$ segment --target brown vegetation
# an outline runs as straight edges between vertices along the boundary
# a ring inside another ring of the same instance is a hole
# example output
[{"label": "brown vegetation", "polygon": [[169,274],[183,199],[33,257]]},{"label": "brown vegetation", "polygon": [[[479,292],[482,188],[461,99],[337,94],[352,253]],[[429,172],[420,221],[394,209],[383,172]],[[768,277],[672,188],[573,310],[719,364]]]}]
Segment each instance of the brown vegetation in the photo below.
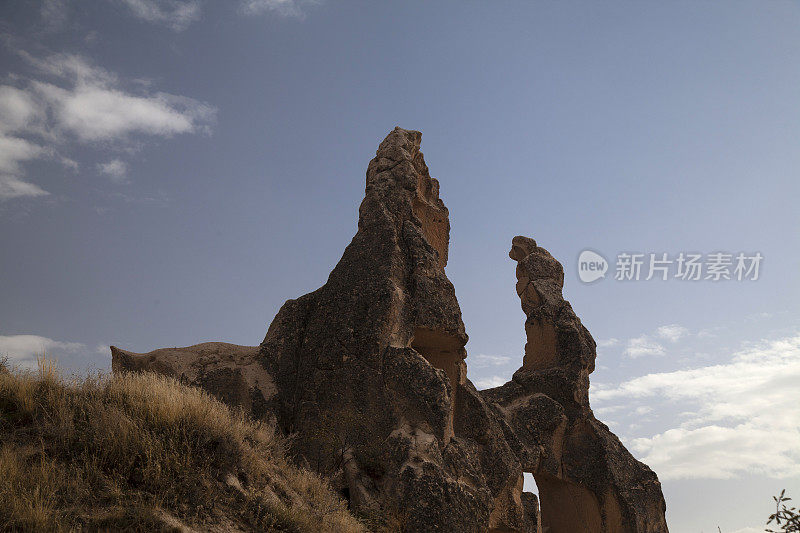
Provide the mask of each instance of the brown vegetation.
[{"label": "brown vegetation", "polygon": [[88,530],[183,531],[195,529],[221,531],[262,530],[285,531],[360,531],[364,529],[325,482],[314,473],[290,465],[284,454],[284,441],[267,426],[225,406],[205,392],[154,374],[123,374],[64,380],[50,361],[41,360],[38,371],[9,370],[0,365],[0,530]]}]

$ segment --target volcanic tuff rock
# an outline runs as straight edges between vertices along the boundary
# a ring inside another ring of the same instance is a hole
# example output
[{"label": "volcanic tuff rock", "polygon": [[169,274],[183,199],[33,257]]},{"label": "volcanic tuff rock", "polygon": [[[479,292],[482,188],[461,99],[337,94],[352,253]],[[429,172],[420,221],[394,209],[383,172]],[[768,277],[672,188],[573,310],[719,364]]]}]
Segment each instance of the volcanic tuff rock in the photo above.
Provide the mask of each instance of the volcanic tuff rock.
[{"label": "volcanic tuff rock", "polygon": [[516,261],[517,291],[527,318],[525,325],[527,340],[522,366],[505,385],[482,392],[483,398],[494,405],[526,448],[539,448],[542,452],[536,463],[525,463],[522,453],[524,471],[534,473],[541,499],[542,523],[552,531],[615,531],[666,532],[665,504],[656,475],[645,465],[635,460],[609,428],[595,418],[589,406],[589,375],[594,369],[596,354],[594,341],[562,295],[564,276],[562,266],[532,239],[518,236],[513,239],[510,257]]},{"label": "volcanic tuff rock", "polygon": [[257,418],[269,419],[272,415],[272,410],[268,408],[268,402],[277,394],[273,378],[262,363],[258,346],[242,346],[219,342],[208,342],[183,348],[168,348],[160,349],[144,354],[140,354],[120,349],[114,346],[110,347],[112,355],[112,370],[117,371],[152,371],[173,377],[185,383],[204,388],[229,405],[243,408]]},{"label": "volcanic tuff rock", "polygon": [[[322,288],[282,305],[259,348],[213,343],[136,355],[113,348],[114,370],[152,370],[176,375],[262,417],[274,417],[281,430],[292,435],[298,460],[327,475],[355,510],[391,529],[407,531],[630,532],[667,532],[664,501],[656,474],[634,459],[607,427],[594,418],[588,402],[589,375],[594,368],[595,343],[562,295],[563,267],[530,238],[514,237],[510,255],[517,263],[517,291],[521,299],[528,339],[521,369],[504,386],[479,392],[466,377],[466,334],[454,288],[445,274],[449,240],[448,212],[439,196],[439,182],[431,177],[420,152],[421,133],[396,128],[382,142],[367,169],[366,192],[359,211],[358,231]],[[533,472],[540,490],[541,506],[534,495],[523,492],[523,472]]]}]

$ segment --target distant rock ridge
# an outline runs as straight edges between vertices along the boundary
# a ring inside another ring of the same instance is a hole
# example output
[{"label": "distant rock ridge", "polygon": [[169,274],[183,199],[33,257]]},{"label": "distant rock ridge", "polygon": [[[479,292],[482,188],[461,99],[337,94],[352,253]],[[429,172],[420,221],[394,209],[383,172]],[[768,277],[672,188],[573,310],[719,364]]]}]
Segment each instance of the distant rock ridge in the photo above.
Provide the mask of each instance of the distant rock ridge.
[{"label": "distant rock ridge", "polygon": [[[479,392],[467,378],[465,346],[468,340],[453,286],[446,276],[450,227],[447,208],[439,197],[439,182],[431,177],[420,150],[421,132],[395,128],[381,143],[367,170],[365,197],[360,206],[358,231],[322,288],[282,305],[259,348],[215,343],[136,354],[112,348],[114,370],[149,370],[169,374],[202,387],[261,418],[273,419],[283,432],[294,435],[295,452],[302,463],[328,476],[355,511],[390,530],[410,531],[577,532],[666,532],[665,504],[657,477],[647,466],[635,460],[605,425],[596,420],[588,404],[589,374],[594,370],[595,342],[562,295],[563,267],[531,238],[514,237],[510,257],[517,262],[517,289],[525,316],[526,345],[521,369],[503,386]],[[541,500],[523,490],[523,471],[535,475]]]}]

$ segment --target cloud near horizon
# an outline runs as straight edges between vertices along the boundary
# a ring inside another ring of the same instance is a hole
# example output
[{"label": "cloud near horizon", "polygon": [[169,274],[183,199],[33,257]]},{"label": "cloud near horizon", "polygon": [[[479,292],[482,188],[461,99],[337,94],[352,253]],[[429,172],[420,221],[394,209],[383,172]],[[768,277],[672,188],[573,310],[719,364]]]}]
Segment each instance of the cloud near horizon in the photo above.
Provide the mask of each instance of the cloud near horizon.
[{"label": "cloud near horizon", "polygon": [[659,401],[664,407],[655,411],[675,410],[683,422],[653,435],[635,438],[623,438],[639,458],[654,469],[662,479],[706,478],[711,479],[726,479],[749,473],[781,478],[800,475],[800,404],[796,385],[800,382],[800,333],[793,336],[747,345],[725,363],[671,372],[649,374],[626,381],[616,386],[592,386],[591,398],[600,411],[613,409],[623,403],[630,412],[645,404],[650,407]]},{"label": "cloud near horizon", "polygon": [[25,334],[27,335],[10,335],[6,336],[0,335],[0,357],[7,357],[10,365],[28,369],[36,367],[36,358],[44,355],[50,357],[65,353],[72,354],[84,349],[85,345],[81,343],[57,341],[43,336]]},{"label": "cloud near horizon", "polygon": [[477,379],[474,383],[475,387],[480,390],[497,387],[502,385],[509,381],[509,379],[502,376],[495,375],[489,377]]},{"label": "cloud near horizon", "polygon": [[509,356],[486,354],[478,354],[474,356],[468,356],[468,364],[469,364],[475,367],[500,366],[511,362],[511,357]]}]

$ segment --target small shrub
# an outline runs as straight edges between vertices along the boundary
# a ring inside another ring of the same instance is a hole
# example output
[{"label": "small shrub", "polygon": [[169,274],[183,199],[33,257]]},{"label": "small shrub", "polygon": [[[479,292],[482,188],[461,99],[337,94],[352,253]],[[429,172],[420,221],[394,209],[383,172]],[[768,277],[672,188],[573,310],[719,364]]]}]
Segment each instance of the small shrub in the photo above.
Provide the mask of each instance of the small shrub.
[{"label": "small shrub", "polygon": [[766,529],[766,531],[773,533],[788,532],[796,533],[800,531],[800,514],[795,507],[788,507],[786,503],[792,499],[785,496],[785,488],[777,498],[773,496],[776,506],[776,512],[771,515],[767,521],[767,525],[774,523],[782,528],[779,530]]}]

